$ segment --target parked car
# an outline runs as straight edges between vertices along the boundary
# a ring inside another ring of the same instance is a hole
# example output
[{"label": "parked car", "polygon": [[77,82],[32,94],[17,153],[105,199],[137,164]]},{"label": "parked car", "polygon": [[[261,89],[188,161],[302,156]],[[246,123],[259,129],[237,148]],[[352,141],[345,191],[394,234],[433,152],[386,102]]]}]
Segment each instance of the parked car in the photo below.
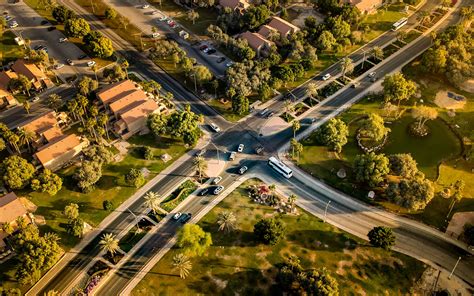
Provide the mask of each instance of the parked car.
[{"label": "parked car", "polygon": [[167,21],[168,17],[167,19],[167,16],[163,16],[165,15],[162,16],[158,19],[161,21]]},{"label": "parked car", "polygon": [[7,16],[4,16],[4,18],[7,22],[13,19],[13,17],[9,15],[5,15]]},{"label": "parked car", "polygon": [[208,56],[209,55],[213,54],[217,52],[215,49],[209,49],[211,50],[207,51]]},{"label": "parked car", "polygon": [[220,176],[218,176],[213,179],[213,184],[218,184],[222,179],[222,177]]},{"label": "parked car", "polygon": [[229,156],[229,160],[232,161],[235,159],[236,153],[234,150],[233,152],[231,152]]},{"label": "parked car", "polygon": [[71,59],[67,59],[66,62],[68,65],[73,66],[74,64],[74,63]]},{"label": "parked car", "polygon": [[242,175],[248,170],[248,167],[246,166],[242,166],[239,170],[239,174]]},{"label": "parked car", "polygon": [[270,109],[266,108],[262,110],[258,113],[260,116],[264,116],[269,110]]},{"label": "parked car", "polygon": [[58,70],[64,67],[65,65],[61,63],[58,63],[56,64],[52,67],[56,70]]},{"label": "parked car", "polygon": [[96,63],[95,61],[88,61],[87,64],[88,67],[92,67],[97,64]]},{"label": "parked car", "polygon": [[220,128],[214,123],[210,123],[210,125],[211,129],[215,131],[216,132],[220,132]]},{"label": "parked car", "polygon": [[227,63],[226,66],[227,67],[231,67],[234,63],[231,61]]},{"label": "parked car", "polygon": [[255,148],[256,153],[259,155],[263,154],[264,148],[264,147],[259,144],[259,146],[258,144]]},{"label": "parked car", "polygon": [[212,48],[206,47],[203,51],[204,53],[208,53]]},{"label": "parked car", "polygon": [[224,186],[217,186],[219,187],[215,187],[217,188],[213,191],[214,195],[217,195],[224,190]]},{"label": "parked car", "polygon": [[192,214],[190,213],[186,213],[185,215],[184,213],[180,220],[180,223],[184,224],[188,222],[192,217]]},{"label": "parked car", "polygon": [[328,74],[325,74],[322,78],[323,81],[325,81],[331,78],[331,74],[327,73]]},{"label": "parked car", "polygon": [[174,214],[173,217],[174,220],[177,220],[181,217],[182,213],[180,212],[178,212]]},{"label": "parked car", "polygon": [[153,11],[152,10],[151,15],[155,15],[159,13],[156,9],[155,11]]},{"label": "parked car", "polygon": [[217,59],[217,63],[221,63],[225,61],[227,59],[224,57],[220,57]]},{"label": "parked car", "polygon": [[205,188],[199,192],[199,196],[204,196],[208,194],[209,190],[209,188]]},{"label": "parked car", "polygon": [[12,21],[9,23],[9,27],[10,29],[18,27],[18,23],[16,21]]},{"label": "parked car", "polygon": [[59,43],[63,43],[67,41],[69,39],[65,37],[61,37],[60,39],[59,37]]},{"label": "parked car", "polygon": [[237,149],[237,150],[239,153],[243,152],[244,148],[244,144],[239,144],[238,148]]},{"label": "parked car", "polygon": [[374,70],[372,73],[371,71],[368,75],[369,78],[372,78],[376,76],[376,72]]},{"label": "parked car", "polygon": [[156,32],[152,33],[151,36],[152,38],[156,38],[160,37],[160,33]]},{"label": "parked car", "polygon": [[41,99],[37,96],[33,97],[31,100],[32,102],[36,102],[40,100]]}]

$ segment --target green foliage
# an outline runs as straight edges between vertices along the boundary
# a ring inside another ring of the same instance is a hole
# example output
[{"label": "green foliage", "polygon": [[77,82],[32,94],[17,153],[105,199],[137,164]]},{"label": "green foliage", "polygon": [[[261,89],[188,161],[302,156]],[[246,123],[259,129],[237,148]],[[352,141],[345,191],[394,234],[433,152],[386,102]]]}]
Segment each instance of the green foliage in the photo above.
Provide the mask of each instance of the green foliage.
[{"label": "green foliage", "polygon": [[25,159],[19,156],[13,155],[15,156],[10,156],[4,159],[1,168],[1,172],[3,176],[3,181],[5,185],[12,189],[21,189],[25,187],[33,176],[35,172],[35,167]]},{"label": "green foliage", "polygon": [[111,210],[113,207],[113,203],[109,200],[104,200],[103,203],[103,209],[109,211],[107,210]]},{"label": "green foliage", "polygon": [[84,152],[85,157],[90,161],[95,162],[101,165],[105,164],[109,164],[113,159],[114,155],[111,150],[110,150],[106,147],[102,145],[94,145],[90,147]]},{"label": "green foliage", "polygon": [[143,153],[144,159],[149,160],[155,159],[154,158],[154,154],[152,149],[148,146],[144,146],[143,149]]},{"label": "green foliage", "polygon": [[66,226],[66,231],[70,234],[76,237],[81,238],[83,234],[84,230],[84,221],[80,218],[74,218],[76,219],[71,219],[69,220],[67,225]]},{"label": "green foliage", "polygon": [[54,7],[52,11],[52,15],[55,20],[60,23],[64,23],[67,20],[74,17],[75,15],[73,11],[62,5],[58,5]]},{"label": "green foliage", "polygon": [[383,140],[391,130],[389,128],[385,127],[383,118],[375,113],[368,114],[368,118],[363,121],[359,132],[362,137],[368,138],[375,142],[379,142]]},{"label": "green foliage", "polygon": [[331,50],[335,45],[337,41],[336,39],[330,31],[324,30],[319,36],[317,39],[317,47],[322,50]]},{"label": "green foliage", "polygon": [[117,12],[113,8],[109,7],[108,6],[104,12],[104,16],[108,19],[114,20],[117,16]]},{"label": "green foliage", "polygon": [[391,182],[388,187],[386,193],[389,198],[397,204],[408,209],[413,210],[421,210],[425,208],[427,204],[431,201],[434,196],[434,187],[431,181],[427,179],[421,178],[416,178],[412,179],[402,179],[399,183],[395,182]]},{"label": "green foliage", "polygon": [[186,224],[178,231],[178,235],[177,242],[178,247],[182,248],[185,254],[189,256],[202,256],[208,247],[212,245],[212,241],[211,234],[206,232],[199,226],[195,224]]},{"label": "green foliage", "polygon": [[405,178],[413,178],[418,173],[417,162],[412,158],[411,154],[395,154],[389,156],[389,160],[391,172],[395,175]]},{"label": "green foliage", "polygon": [[43,172],[31,181],[31,187],[34,191],[41,192],[46,192],[53,197],[62,187],[62,180],[59,176],[48,169],[44,169]]},{"label": "green foliage", "polygon": [[338,17],[329,17],[325,20],[326,26],[330,31],[336,40],[341,40],[351,35],[351,29],[349,24],[344,20],[343,20],[341,16],[336,16]]},{"label": "green foliage", "polygon": [[166,133],[168,125],[169,117],[164,114],[161,114],[153,113],[149,115],[147,123],[151,131],[157,136],[159,136]]},{"label": "green foliage", "polygon": [[392,249],[391,248],[395,243],[395,236],[391,228],[384,226],[378,226],[373,228],[373,229],[369,231],[368,236],[370,244],[376,247],[379,247],[388,250]]},{"label": "green foliage", "polygon": [[125,175],[125,182],[128,184],[137,188],[141,187],[145,182],[145,179],[142,172],[140,170],[133,168]]},{"label": "green foliage", "polygon": [[416,93],[416,85],[413,81],[406,79],[402,73],[399,72],[394,74],[385,76],[384,80],[382,83],[385,101],[389,102],[398,101],[399,105],[402,100],[407,100]]},{"label": "green foliage", "polygon": [[357,155],[354,161],[354,173],[355,171],[357,181],[362,182],[366,182],[372,187],[376,186],[383,181],[385,176],[389,173],[389,161],[387,157],[383,154],[375,154],[373,151],[367,154]]},{"label": "green foliage", "polygon": [[254,233],[258,240],[266,244],[275,245],[284,235],[286,230],[285,226],[281,220],[276,218],[269,218],[265,219],[260,219],[254,226]]},{"label": "green foliage", "polygon": [[252,6],[246,10],[244,14],[241,19],[241,26],[247,28],[251,30],[255,29],[259,27],[269,18],[271,13],[269,9],[268,9],[266,5],[259,5],[257,6]]},{"label": "green foliage", "polygon": [[85,96],[89,95],[91,91],[93,91],[97,89],[98,87],[98,82],[95,80],[94,80],[87,76],[85,76],[79,81],[78,85],[79,93]]},{"label": "green foliage", "polygon": [[0,296],[21,296],[22,294],[20,289],[16,288],[8,288],[1,286],[0,287]]},{"label": "green foliage", "polygon": [[84,192],[89,192],[94,189],[94,185],[98,182],[102,175],[102,168],[101,163],[93,161],[84,161],[81,166],[76,172],[73,177],[77,182],[78,187]]},{"label": "green foliage", "polygon": [[90,32],[90,28],[89,24],[85,19],[81,18],[71,18],[67,20],[66,21],[64,25],[66,34],[66,35],[72,37],[82,37],[89,33]]},{"label": "green foliage", "polygon": [[120,81],[126,78],[127,74],[127,73],[120,65],[116,64],[111,68],[108,68],[104,69],[103,73],[103,77],[107,79],[112,82]]},{"label": "green foliage", "polygon": [[265,101],[270,98],[273,94],[273,92],[271,88],[268,84],[269,83],[262,83],[258,90],[258,96],[260,100]]},{"label": "green foliage", "polygon": [[213,77],[211,72],[210,71],[206,66],[202,65],[197,65],[199,66],[194,67],[192,71],[198,83],[201,85],[210,81],[212,78]]},{"label": "green foliage", "polygon": [[106,37],[102,36],[98,31],[93,31],[83,36],[83,42],[85,43],[86,47],[90,53],[97,57],[103,58],[107,58],[111,56],[114,52],[112,41]]},{"label": "green foliage", "polygon": [[77,219],[79,216],[79,207],[78,205],[74,203],[70,203],[69,205],[65,206],[63,214],[70,220]]},{"label": "green foliage", "polygon": [[2,151],[6,148],[6,144],[4,139],[2,138],[0,138],[0,151]]},{"label": "green foliage", "polygon": [[342,151],[342,147],[347,143],[347,138],[349,134],[348,128],[344,121],[336,118],[332,118],[320,127],[316,132],[316,137],[317,141],[323,145],[327,146],[331,149],[339,153]]},{"label": "green foliage", "polygon": [[232,109],[234,113],[241,115],[247,113],[249,110],[249,102],[248,98],[242,95],[238,95],[233,97],[232,100]]}]

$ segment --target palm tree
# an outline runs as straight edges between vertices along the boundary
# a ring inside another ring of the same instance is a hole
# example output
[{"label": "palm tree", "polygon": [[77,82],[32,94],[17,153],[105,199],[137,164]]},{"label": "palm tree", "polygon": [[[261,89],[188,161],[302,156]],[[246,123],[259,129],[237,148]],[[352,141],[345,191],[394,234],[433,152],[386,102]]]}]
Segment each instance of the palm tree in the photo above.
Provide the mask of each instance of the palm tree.
[{"label": "palm tree", "polygon": [[159,201],[160,197],[161,196],[157,193],[152,191],[148,191],[150,192],[147,192],[144,198],[145,199],[145,203],[144,203],[146,207],[152,210],[155,215],[157,211],[158,211],[160,203]]},{"label": "palm tree", "polygon": [[100,248],[108,253],[112,255],[116,253],[118,251],[119,247],[118,243],[119,243],[118,239],[116,239],[114,234],[110,233],[107,233],[103,235],[101,240],[99,242]]},{"label": "palm tree", "polygon": [[382,48],[378,46],[374,46],[376,47],[373,47],[372,52],[373,57],[379,60],[382,60],[384,57],[384,53]]},{"label": "palm tree", "polygon": [[219,231],[231,232],[232,231],[236,228],[236,218],[232,211],[231,213],[231,211],[220,212],[217,218],[217,223],[219,226]]},{"label": "palm tree", "polygon": [[417,19],[421,25],[424,25],[424,23],[430,20],[430,13],[427,11],[422,11],[418,14]]},{"label": "palm tree", "polygon": [[128,73],[129,63],[128,61],[124,59],[121,63],[120,65],[124,70],[126,74],[127,79],[129,78]]},{"label": "palm tree", "polygon": [[94,72],[95,76],[97,82],[98,80],[97,75],[97,71],[98,69],[96,64],[94,64],[91,68],[91,70]]},{"label": "palm tree", "polygon": [[20,154],[19,145],[18,147],[19,140],[19,136],[14,133],[8,130],[3,135],[4,138],[17,153]]},{"label": "palm tree", "polygon": [[295,158],[297,154],[298,159],[300,155],[303,151],[303,145],[300,143],[294,138],[292,138],[290,142],[290,144],[292,151],[292,157]]},{"label": "palm tree", "polygon": [[47,103],[49,107],[56,111],[64,105],[62,98],[58,94],[52,93],[48,98],[48,99]]},{"label": "palm tree", "polygon": [[187,19],[191,21],[192,21],[193,25],[195,24],[195,20],[199,18],[199,13],[192,9],[188,11],[187,15]]},{"label": "palm tree", "polygon": [[197,170],[199,174],[199,178],[201,182],[202,180],[202,175],[203,171],[207,169],[207,163],[204,157],[202,156],[196,156],[193,161],[193,163]]},{"label": "palm tree", "polygon": [[105,113],[100,113],[97,118],[97,121],[99,125],[102,125],[105,130],[107,137],[108,140],[110,140],[108,130],[108,124],[109,118],[107,114]]},{"label": "palm tree", "polygon": [[296,135],[296,133],[301,127],[301,125],[299,121],[295,119],[296,120],[293,120],[292,124],[292,128],[294,135],[294,139]]},{"label": "palm tree", "polygon": [[314,82],[309,82],[306,89],[306,95],[312,98],[313,98],[318,95],[318,88],[316,83]]},{"label": "palm tree", "polygon": [[297,196],[293,194],[289,196],[288,199],[288,203],[293,211],[294,208],[296,199],[297,199]]},{"label": "palm tree", "polygon": [[67,108],[70,114],[72,114],[72,116],[76,121],[78,118],[77,110],[78,108],[78,104],[76,100],[71,100],[67,102]]},{"label": "palm tree", "polygon": [[349,74],[353,71],[354,67],[353,63],[351,59],[347,57],[344,57],[341,61],[341,65],[340,65],[342,73],[342,76],[345,77],[345,74]]},{"label": "palm tree", "polygon": [[14,228],[13,227],[10,223],[6,222],[2,224],[2,229],[1,227],[2,231],[4,231],[7,235],[11,235],[14,231]]},{"label": "palm tree", "polygon": [[29,101],[25,101],[23,104],[23,107],[27,113],[28,114],[30,114],[31,105]]},{"label": "palm tree", "polygon": [[180,254],[176,254],[173,258],[172,264],[173,268],[178,270],[181,278],[184,279],[188,276],[192,268],[192,264],[187,256],[181,253]]},{"label": "palm tree", "polygon": [[30,147],[31,142],[35,139],[35,133],[25,129],[21,127],[20,126],[17,130],[17,134],[19,139],[19,145],[22,146],[27,145],[28,149],[31,150],[31,145]]}]

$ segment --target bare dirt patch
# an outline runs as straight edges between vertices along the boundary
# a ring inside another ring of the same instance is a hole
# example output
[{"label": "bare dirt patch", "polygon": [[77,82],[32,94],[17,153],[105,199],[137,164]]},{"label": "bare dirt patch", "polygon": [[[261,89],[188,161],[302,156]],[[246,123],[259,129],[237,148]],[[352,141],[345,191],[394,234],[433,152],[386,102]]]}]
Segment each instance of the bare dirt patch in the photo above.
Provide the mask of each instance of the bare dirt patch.
[{"label": "bare dirt patch", "polygon": [[474,79],[469,79],[460,85],[460,87],[461,89],[470,93],[474,93]]},{"label": "bare dirt patch", "polygon": [[288,9],[293,11],[292,12],[296,14],[296,18],[292,20],[291,19],[291,23],[301,28],[304,27],[304,22],[307,17],[312,16],[319,22],[317,23],[322,23],[324,20],[324,16],[320,14],[317,12],[315,12],[312,5],[307,5],[302,3],[300,4],[296,4],[292,6],[292,7]]},{"label": "bare dirt patch", "polygon": [[474,211],[470,211],[472,212],[463,212],[455,213],[452,218],[447,228],[446,233],[452,237],[457,238],[463,233],[464,229],[464,225],[469,224],[474,224]]},{"label": "bare dirt patch", "polygon": [[442,108],[449,109],[463,109],[466,103],[466,99],[461,99],[462,96],[459,95],[452,92],[449,92],[445,90],[444,91],[440,91],[437,93],[434,101],[436,105]]}]

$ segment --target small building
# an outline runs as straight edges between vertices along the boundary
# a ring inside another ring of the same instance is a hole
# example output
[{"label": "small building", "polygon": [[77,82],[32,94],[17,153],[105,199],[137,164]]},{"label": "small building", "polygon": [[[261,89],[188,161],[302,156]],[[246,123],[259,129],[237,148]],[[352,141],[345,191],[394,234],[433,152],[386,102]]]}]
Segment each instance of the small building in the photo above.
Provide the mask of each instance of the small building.
[{"label": "small building", "polygon": [[41,147],[34,155],[34,156],[39,162],[43,167],[54,171],[62,167],[66,163],[70,161],[80,153],[81,153],[84,148],[88,146],[89,143],[87,139],[84,139],[74,134],[64,135],[53,142],[47,144]]},{"label": "small building", "polygon": [[281,37],[288,38],[289,36],[290,35],[300,31],[299,27],[298,27],[287,21],[279,17],[273,16],[270,22],[267,26],[274,29],[279,32]]},{"label": "small building", "polygon": [[20,125],[19,128],[22,128],[34,134],[36,138],[33,144],[35,147],[39,147],[45,144],[45,143],[53,141],[57,137],[62,135],[62,131],[60,130],[55,111],[51,111],[41,115],[31,120]]},{"label": "small building", "polygon": [[114,131],[124,139],[128,138],[135,134],[142,132],[147,132],[148,130],[146,122],[149,114],[156,113],[164,111],[164,106],[160,107],[154,100],[147,100],[136,106],[120,114],[118,119],[115,123],[114,127]]},{"label": "small building", "polygon": [[[22,217],[29,223],[31,223],[31,220],[28,215],[28,211],[14,192],[11,192],[1,197],[0,198],[0,225],[6,223],[10,224],[15,231],[18,228],[16,222],[17,218]],[[5,248],[6,244],[4,240],[8,235],[0,227],[0,250]]]},{"label": "small building", "polygon": [[370,14],[371,13],[375,13],[378,8],[382,6],[384,1],[382,0],[344,0],[344,3],[348,3],[353,5],[359,9],[362,13]]},{"label": "small building", "polygon": [[11,70],[6,70],[8,71],[4,71],[0,72],[0,88],[4,89],[5,90],[10,90],[9,84],[11,79],[17,79],[18,77],[18,75],[14,72]]},{"label": "small building", "polygon": [[250,3],[245,0],[220,0],[219,3],[219,5],[223,8],[229,8],[233,11],[237,11],[242,14],[243,14],[248,7],[250,7]]},{"label": "small building", "polygon": [[268,40],[258,33],[255,33],[247,31],[241,34],[240,34],[239,38],[247,40],[248,44],[256,53],[257,57],[265,56],[274,44],[272,41]]},{"label": "small building", "polygon": [[17,100],[14,97],[11,93],[6,90],[2,88],[0,88],[0,109],[4,109],[2,108],[13,106],[18,104]]},{"label": "small building", "polygon": [[32,63],[27,63],[22,59],[18,59],[12,66],[12,70],[19,75],[21,74],[27,77],[32,83],[34,89],[38,91],[45,88],[49,88],[54,87],[54,84],[49,78],[39,67]]}]

